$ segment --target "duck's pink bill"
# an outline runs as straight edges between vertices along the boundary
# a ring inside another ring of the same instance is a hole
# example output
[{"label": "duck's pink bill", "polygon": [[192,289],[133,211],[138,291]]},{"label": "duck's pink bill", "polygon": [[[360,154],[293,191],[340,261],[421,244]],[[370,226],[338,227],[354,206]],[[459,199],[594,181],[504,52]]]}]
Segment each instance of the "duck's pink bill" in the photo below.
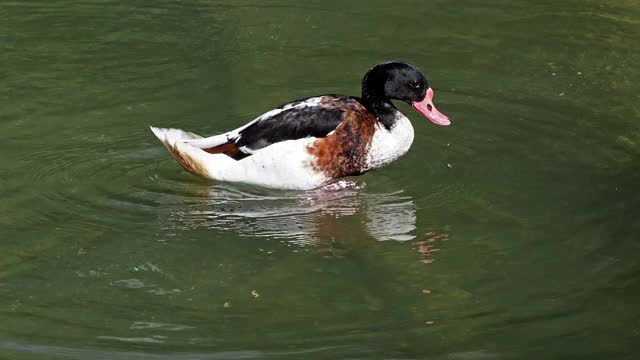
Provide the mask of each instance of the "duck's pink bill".
[{"label": "duck's pink bill", "polygon": [[418,102],[413,102],[412,107],[426,117],[435,124],[445,126],[452,124],[448,117],[437,110],[432,101],[434,95],[434,91],[430,88],[428,88],[425,97],[422,101]]}]

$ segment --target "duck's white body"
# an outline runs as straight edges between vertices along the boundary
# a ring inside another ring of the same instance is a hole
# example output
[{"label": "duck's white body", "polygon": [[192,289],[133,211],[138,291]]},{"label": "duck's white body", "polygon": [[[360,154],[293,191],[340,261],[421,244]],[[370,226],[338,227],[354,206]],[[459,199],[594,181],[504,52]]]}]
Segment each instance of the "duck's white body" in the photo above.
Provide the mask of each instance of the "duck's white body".
[{"label": "duck's white body", "polygon": [[178,161],[182,166],[183,162],[193,164],[188,170],[193,173],[213,180],[247,183],[271,188],[290,189],[310,189],[322,186],[330,180],[320,172],[314,171],[310,165],[313,160],[306,149],[317,138],[308,138],[297,140],[290,140],[277,143],[255,152],[250,156],[240,160],[236,160],[224,154],[211,154],[184,141],[190,139],[179,136],[188,133],[175,129],[151,128],[157,137],[165,144],[174,157],[182,158]]},{"label": "duck's white body", "polygon": [[407,153],[414,140],[414,130],[409,119],[398,111],[397,114],[397,119],[394,126],[388,131],[382,124],[378,124],[369,149],[367,153],[367,166],[366,171],[371,170],[385,166]]},{"label": "duck's white body", "polygon": [[[183,167],[194,174],[220,181],[239,182],[272,188],[303,190],[317,188],[325,185],[335,179],[316,168],[317,158],[308,151],[319,138],[313,137],[282,141],[253,152],[250,156],[237,161],[224,154],[211,154],[196,146],[205,146],[217,143],[215,137],[202,138],[192,133],[177,129],[150,128]],[[414,130],[408,118],[398,112],[399,118],[392,129],[388,130],[378,123],[373,136],[367,147],[365,164],[361,172],[369,171],[386,165],[399,158],[409,150],[414,137]],[[218,139],[229,134],[238,133],[237,129],[225,134],[217,135]]]},{"label": "duck's white body", "polygon": [[432,101],[434,94],[422,72],[413,65],[401,62],[390,62],[375,66],[365,74],[362,84],[362,98],[338,95],[328,95],[313,97],[289,103],[268,112],[245,125],[229,132],[205,138],[185,131],[174,129],[151,128],[181,166],[192,173],[215,180],[247,183],[271,188],[290,189],[310,189],[320,187],[343,177],[361,174],[386,165],[402,156],[409,150],[414,138],[414,130],[409,120],[391,103],[390,98],[408,102],[417,111],[438,125],[450,125],[449,119],[435,108]]}]

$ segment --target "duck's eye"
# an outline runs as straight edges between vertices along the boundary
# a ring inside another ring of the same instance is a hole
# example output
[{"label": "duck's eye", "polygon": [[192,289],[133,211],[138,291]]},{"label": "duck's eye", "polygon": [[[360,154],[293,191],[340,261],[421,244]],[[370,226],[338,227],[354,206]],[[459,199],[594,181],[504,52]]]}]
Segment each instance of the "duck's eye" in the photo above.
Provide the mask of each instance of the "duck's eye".
[{"label": "duck's eye", "polygon": [[420,87],[419,83],[416,81],[410,81],[409,84],[410,87],[416,89]]}]

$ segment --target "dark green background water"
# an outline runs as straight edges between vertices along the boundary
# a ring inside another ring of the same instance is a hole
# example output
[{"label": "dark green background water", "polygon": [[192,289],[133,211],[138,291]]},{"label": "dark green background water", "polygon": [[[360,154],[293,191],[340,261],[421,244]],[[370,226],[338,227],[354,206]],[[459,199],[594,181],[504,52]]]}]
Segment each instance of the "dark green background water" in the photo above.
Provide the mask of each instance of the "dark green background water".
[{"label": "dark green background water", "polygon": [[[640,6],[637,1],[518,0],[396,1],[61,1],[0,1],[0,359],[284,359],[329,358],[538,359],[636,359],[640,354]],[[201,180],[182,171],[148,129],[148,125],[177,127],[209,135],[234,128],[285,101],[325,93],[359,94],[360,78],[369,67],[390,59],[408,60],[423,68],[436,92],[436,105],[454,121],[451,127],[436,127],[403,104],[399,105],[413,121],[417,136],[410,152],[391,166],[359,178],[367,188],[335,194],[277,191]]]}]

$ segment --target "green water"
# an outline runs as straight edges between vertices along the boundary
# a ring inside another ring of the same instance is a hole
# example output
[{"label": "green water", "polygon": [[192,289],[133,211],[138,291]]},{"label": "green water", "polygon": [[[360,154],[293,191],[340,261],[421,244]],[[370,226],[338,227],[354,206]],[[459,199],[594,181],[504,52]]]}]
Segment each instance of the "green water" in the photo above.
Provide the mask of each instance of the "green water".
[{"label": "green water", "polygon": [[[100,0],[68,1],[0,1],[0,359],[374,359],[636,359],[640,354],[640,7],[637,1],[518,0],[398,1],[134,1]],[[435,104],[454,121],[452,127],[435,127],[403,103],[398,106],[413,120],[416,136],[411,152],[391,166],[358,178],[367,187],[334,194],[277,191],[201,180],[184,172],[149,131],[148,126],[177,127],[208,135],[231,129],[288,100],[325,93],[359,94],[360,78],[369,67],[392,58],[412,62],[423,68],[436,92]]]}]

